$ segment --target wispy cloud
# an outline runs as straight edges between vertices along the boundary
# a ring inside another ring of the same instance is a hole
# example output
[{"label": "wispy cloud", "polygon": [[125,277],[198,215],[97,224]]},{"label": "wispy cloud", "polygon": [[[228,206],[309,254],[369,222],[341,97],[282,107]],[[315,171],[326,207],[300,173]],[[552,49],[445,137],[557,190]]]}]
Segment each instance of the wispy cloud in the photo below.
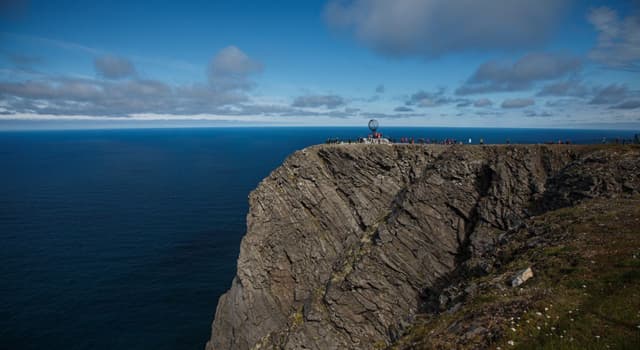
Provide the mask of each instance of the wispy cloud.
[{"label": "wispy cloud", "polygon": [[[0,32],[0,37],[20,42],[30,42],[38,46],[46,46],[75,52],[95,57],[107,55],[113,55],[113,53],[106,50],[84,45],[69,41],[36,36],[23,34],[19,34],[7,32]],[[191,72],[202,72],[202,67],[189,62],[168,58],[131,55],[128,57],[133,61],[145,64],[149,64],[166,67],[172,69]]]},{"label": "wispy cloud", "polygon": [[344,98],[338,95],[306,95],[304,96],[300,96],[295,98],[292,104],[293,107],[308,107],[312,108],[323,107],[333,109],[344,105],[348,102]]},{"label": "wispy cloud", "polygon": [[433,92],[429,92],[422,90],[412,94],[409,98],[405,103],[407,106],[426,107],[435,107],[439,106],[453,102],[451,98],[445,95],[446,89],[444,88],[440,88]]},{"label": "wispy cloud", "polygon": [[579,79],[569,79],[567,80],[557,81],[544,86],[537,94],[539,96],[559,96],[580,97],[584,97],[590,94],[592,90],[585,84]]},{"label": "wispy cloud", "polygon": [[613,104],[618,103],[625,99],[628,95],[628,90],[627,86],[620,84],[611,84],[602,88],[598,88],[596,93],[589,103],[592,104]]},{"label": "wispy cloud", "polygon": [[407,112],[413,112],[413,109],[405,106],[399,106],[393,109],[395,110],[393,111],[398,112],[404,113]]},{"label": "wispy cloud", "polygon": [[93,63],[98,74],[106,78],[113,79],[118,79],[128,77],[132,77],[137,74],[136,70],[132,62],[126,58],[112,55],[103,55],[95,58]]},{"label": "wispy cloud", "polygon": [[453,52],[498,49],[528,48],[536,46],[545,41],[555,29],[570,1],[566,0],[540,0],[536,1],[520,0],[451,1],[447,0],[354,0],[350,1],[331,0],[325,10],[325,18],[331,27],[345,30],[361,42],[376,51],[389,56],[420,56],[430,58]]},{"label": "wispy cloud", "polygon": [[619,104],[613,106],[610,108],[617,109],[635,109],[640,108],[640,100],[628,100],[630,101],[625,101]]},{"label": "wispy cloud", "polygon": [[242,112],[245,108],[243,104],[250,100],[246,92],[252,87],[249,76],[263,68],[236,47],[229,47],[221,50],[213,59],[208,82],[178,85],[170,85],[158,80],[139,78],[133,63],[126,58],[109,55],[97,56],[94,63],[97,74],[108,79],[44,76],[29,80],[0,82],[0,96],[6,112],[57,115],[84,115],[120,117],[140,113],[152,113],[182,115],[190,115],[206,113],[231,114]]},{"label": "wispy cloud", "polygon": [[474,102],[474,106],[477,107],[487,107],[492,105],[493,103],[492,101],[486,98],[482,98],[475,101]]},{"label": "wispy cloud", "polygon": [[263,68],[261,63],[251,58],[241,50],[235,46],[228,46],[219,51],[213,58],[209,66],[208,77],[209,83],[214,89],[225,90],[241,89],[246,90],[252,87],[252,83],[249,79],[251,75],[261,72]]},{"label": "wispy cloud", "polygon": [[576,73],[582,68],[582,61],[577,57],[561,54],[539,53],[534,53],[523,56],[515,62],[495,61],[496,60],[486,62],[479,66],[471,77],[460,87],[456,91],[456,95],[464,95],[493,92],[498,92],[519,91],[528,89],[532,87],[534,83],[552,80]]},{"label": "wispy cloud", "polygon": [[24,34],[20,34],[5,32],[1,32],[0,35],[13,40],[25,42],[24,41],[32,42],[40,45],[58,47],[56,48],[81,52],[91,55],[98,55],[109,54],[106,51],[75,43],[63,40],[53,39],[29,35]]},{"label": "wispy cloud", "polygon": [[528,98],[517,98],[513,99],[508,99],[504,101],[503,102],[501,106],[503,109],[507,109],[522,108],[534,105],[535,103],[536,102],[532,99]]},{"label": "wispy cloud", "polygon": [[589,54],[590,58],[611,68],[638,71],[640,71],[640,15],[635,14],[622,18],[618,16],[617,12],[608,7],[600,7],[591,10],[588,16],[588,19],[598,33],[597,45],[593,48]]}]

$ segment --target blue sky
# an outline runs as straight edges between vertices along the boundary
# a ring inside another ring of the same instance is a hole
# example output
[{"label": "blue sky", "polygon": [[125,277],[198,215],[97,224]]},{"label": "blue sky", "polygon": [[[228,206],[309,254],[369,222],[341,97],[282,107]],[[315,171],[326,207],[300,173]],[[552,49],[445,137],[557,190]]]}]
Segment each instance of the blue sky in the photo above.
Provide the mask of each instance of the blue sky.
[{"label": "blue sky", "polygon": [[22,123],[29,126],[74,125],[79,127],[115,123],[119,125],[359,125],[373,117],[387,125],[612,128],[639,128],[640,120],[640,1],[516,0],[396,0],[250,1],[34,1],[8,0],[0,4],[0,127]]}]

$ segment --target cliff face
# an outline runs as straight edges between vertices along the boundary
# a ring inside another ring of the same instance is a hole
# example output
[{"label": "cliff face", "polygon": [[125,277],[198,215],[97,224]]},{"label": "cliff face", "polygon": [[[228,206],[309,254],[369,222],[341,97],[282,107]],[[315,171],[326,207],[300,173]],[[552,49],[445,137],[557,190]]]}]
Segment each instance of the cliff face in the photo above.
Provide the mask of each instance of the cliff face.
[{"label": "cliff face", "polygon": [[520,227],[526,218],[590,198],[636,193],[640,187],[640,152],[637,148],[608,148],[585,146],[396,146],[359,144],[314,146],[293,154],[251,193],[246,236],[242,240],[237,272],[230,290],[220,298],[208,349],[243,349],[271,347],[290,349],[335,349],[384,347],[398,340],[417,315],[431,308],[432,291],[444,289],[457,275],[490,273],[491,267],[487,259],[503,235]]}]

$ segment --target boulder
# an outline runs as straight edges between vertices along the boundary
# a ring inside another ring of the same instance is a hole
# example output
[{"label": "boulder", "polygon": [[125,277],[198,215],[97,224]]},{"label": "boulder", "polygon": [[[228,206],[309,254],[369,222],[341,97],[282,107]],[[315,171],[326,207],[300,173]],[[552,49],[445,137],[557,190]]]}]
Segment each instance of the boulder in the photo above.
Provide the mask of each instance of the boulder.
[{"label": "boulder", "polygon": [[526,267],[528,268],[522,270],[515,274],[515,275],[511,281],[511,286],[514,287],[518,287],[534,276],[533,272],[531,268],[532,267]]}]

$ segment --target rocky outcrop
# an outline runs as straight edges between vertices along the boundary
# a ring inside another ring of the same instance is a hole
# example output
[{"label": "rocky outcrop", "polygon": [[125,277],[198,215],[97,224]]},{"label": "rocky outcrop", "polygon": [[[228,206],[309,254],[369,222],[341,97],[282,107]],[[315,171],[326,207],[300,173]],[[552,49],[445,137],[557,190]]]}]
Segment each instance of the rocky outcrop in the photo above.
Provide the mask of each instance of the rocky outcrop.
[{"label": "rocky outcrop", "polygon": [[283,348],[288,349],[345,349],[385,347],[397,340],[416,315],[431,306],[433,291],[443,289],[463,273],[487,273],[491,268],[482,257],[490,253],[503,233],[517,229],[525,218],[551,209],[569,205],[583,199],[637,192],[640,187],[640,152],[637,147],[602,149],[585,146],[477,146],[367,145],[356,144],[314,146],[295,153],[259,185],[251,195],[246,234],[242,241],[236,276],[229,291],[220,298],[207,349]]}]

